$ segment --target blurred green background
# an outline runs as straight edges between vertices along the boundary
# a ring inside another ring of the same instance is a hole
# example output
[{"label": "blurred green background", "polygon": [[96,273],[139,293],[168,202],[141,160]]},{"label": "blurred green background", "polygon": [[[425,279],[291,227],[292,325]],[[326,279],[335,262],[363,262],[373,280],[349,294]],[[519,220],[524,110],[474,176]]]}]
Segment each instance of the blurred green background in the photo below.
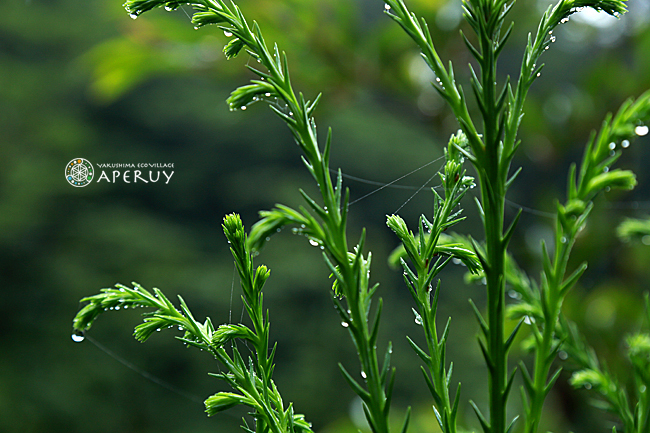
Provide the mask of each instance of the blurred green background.
[{"label": "blurred green background", "polygon": [[[160,288],[170,297],[182,293],[197,318],[209,315],[215,324],[240,319],[242,307],[231,258],[219,224],[226,213],[239,212],[249,228],[262,210],[278,202],[297,207],[301,203],[298,186],[314,191],[289,132],[268,108],[259,103],[245,111],[229,112],[224,100],[232,90],[253,77],[244,66],[250,61],[245,54],[227,63],[220,51],[226,39],[218,28],[194,31],[184,11],[155,11],[131,21],[117,0],[8,0],[0,3],[0,264],[3,300],[0,305],[0,432],[237,432],[244,411],[236,409],[208,420],[199,401],[226,386],[205,373],[220,369],[208,355],[182,347],[168,331],[141,345],[130,336],[139,319],[138,312],[116,312],[100,318],[88,335],[129,364],[185,392],[183,396],[144,378],[88,341],[77,345],[70,339],[71,321],[82,297],[119,282]],[[309,97],[325,92],[316,116],[322,135],[330,125],[334,132],[332,166],[363,180],[345,179],[354,201],[383,185],[440,157],[446,140],[458,125],[429,84],[433,77],[402,30],[382,14],[383,3],[373,0],[241,0],[240,5],[249,19],[259,21],[268,41],[276,41],[288,53],[294,85]],[[543,58],[547,64],[529,97],[521,132],[523,145],[515,164],[525,168],[511,194],[510,218],[518,205],[527,206],[511,249],[531,275],[538,275],[539,241],[551,235],[554,199],[563,199],[567,165],[579,158],[589,132],[626,98],[650,88],[650,1],[630,0],[630,13],[620,20],[585,12],[555,30],[557,40]],[[353,432],[362,426],[360,405],[341,377],[336,362],[358,372],[354,350],[330,302],[328,274],[318,250],[286,230],[273,239],[256,259],[273,269],[264,298],[271,312],[272,336],[279,344],[275,379],[284,396],[322,432]],[[576,247],[573,264],[587,259],[591,266],[565,305],[568,315],[582,325],[591,343],[625,381],[628,368],[622,361],[622,336],[640,326],[641,293],[649,288],[650,247],[640,244],[625,245],[615,238],[614,229],[624,217],[650,213],[649,139],[645,136],[625,151],[619,165],[636,171],[640,186],[629,194],[607,194],[597,199],[597,208]],[[440,169],[439,161],[351,205],[349,232],[354,239],[365,226],[373,256],[373,277],[385,302],[381,343],[394,342],[393,364],[398,368],[394,414],[414,406],[413,431],[437,431],[419,364],[403,336],[420,337],[399,271],[388,268],[386,257],[397,244],[384,219],[405,204],[400,213],[413,227],[420,213],[431,214],[432,195],[426,187],[406,203]],[[455,362],[454,380],[463,382],[463,398],[485,405],[485,370],[475,342],[476,327],[466,298],[483,305],[483,288],[464,285],[462,267],[450,266],[443,277],[440,317],[453,316],[448,358]],[[72,188],[62,176],[66,163],[79,156],[96,163],[174,163],[174,175],[169,184],[94,183],[84,188]],[[409,0],[411,8],[428,19],[442,59],[453,59],[460,79],[465,81],[470,57],[457,32],[462,24],[460,2]],[[578,432],[611,431],[608,417],[589,406],[587,392],[570,390],[562,379],[549,399],[543,428]],[[523,0],[514,7],[515,32],[501,58],[501,76],[517,74],[526,35],[548,3]],[[470,196],[465,203],[469,219],[456,228],[482,238]],[[463,422],[470,430],[478,425],[465,404]]]}]

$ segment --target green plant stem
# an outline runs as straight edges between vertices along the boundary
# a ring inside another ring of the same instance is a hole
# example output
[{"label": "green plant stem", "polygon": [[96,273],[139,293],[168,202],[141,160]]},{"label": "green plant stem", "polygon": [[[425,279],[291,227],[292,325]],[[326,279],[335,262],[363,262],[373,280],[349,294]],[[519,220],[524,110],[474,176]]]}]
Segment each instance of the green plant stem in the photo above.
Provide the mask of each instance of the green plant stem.
[{"label": "green plant stem", "polygon": [[[555,227],[555,248],[553,260],[549,258],[545,245],[542,245],[543,261],[543,276],[538,297],[538,317],[542,323],[532,327],[535,344],[535,359],[533,377],[529,377],[527,371],[523,370],[526,388],[530,401],[526,409],[526,433],[536,433],[541,419],[544,401],[559,374],[559,369],[549,380],[549,374],[560,345],[557,333],[560,326],[560,334],[567,338],[573,333],[561,329],[561,307],[566,294],[586,269],[586,262],[579,266],[570,276],[566,277],[569,257],[578,234],[583,228],[593,206],[592,197],[607,187],[630,189],[636,182],[632,173],[619,170],[610,171],[608,167],[618,159],[620,151],[614,152],[611,144],[619,141],[633,139],[633,125],[648,114],[648,92],[633,102],[629,99],[621,107],[615,116],[607,116],[598,134],[593,133],[586,147],[578,177],[575,164],[570,168],[567,203],[563,206],[558,203]],[[631,421],[624,396],[606,389],[606,395],[611,394],[610,400],[628,429]],[[578,355],[583,368],[596,371],[600,369],[595,355]],[[608,373],[603,373],[609,383],[617,383]],[[566,346],[570,348],[576,344],[569,341]]]},{"label": "green plant stem", "polygon": [[[235,55],[245,46],[250,54],[266,68],[267,72],[249,68],[261,78],[234,91],[228,101],[234,110],[260,99],[273,95],[287,103],[287,111],[271,107],[287,124],[304,154],[303,161],[319,187],[323,205],[319,205],[302,191],[303,196],[320,221],[303,208],[298,211],[279,205],[253,227],[249,244],[259,247],[265,238],[284,225],[296,223],[304,227],[298,230],[323,247],[326,261],[331,267],[341,291],[347,299],[348,309],[339,308],[348,326],[357,350],[368,391],[364,391],[353,378],[346,376],[356,392],[364,398],[368,420],[376,433],[389,433],[388,414],[390,398],[386,390],[387,379],[385,369],[380,371],[376,346],[376,333],[379,311],[371,332],[369,325],[370,302],[374,289],[368,289],[370,257],[366,260],[362,256],[363,238],[353,252],[349,252],[346,232],[347,214],[347,194],[342,204],[342,178],[340,173],[335,187],[329,173],[329,153],[331,138],[329,133],[323,153],[319,149],[315,123],[312,114],[319,98],[312,103],[305,101],[302,94],[296,94],[291,86],[286,56],[275,47],[272,55],[267,48],[261,32],[256,23],[250,28],[238,7],[233,4],[231,9],[221,0],[207,0],[194,2],[200,11],[193,19],[196,25],[216,24],[234,36],[225,52]],[[132,0],[129,6],[132,10],[145,6],[150,8],[155,0]],[[260,353],[265,349],[260,342]]]},{"label": "green plant stem", "polygon": [[530,404],[527,410],[526,425],[525,429],[526,433],[535,433],[538,428],[545,399],[555,381],[560,370],[549,380],[549,374],[559,345],[556,339],[555,331],[559,318],[563,295],[561,291],[562,282],[565,274],[568,260],[577,232],[573,234],[564,234],[561,225],[556,219],[555,254],[552,272],[542,284],[542,292],[540,296],[542,300],[543,328],[541,335],[534,325],[533,330],[536,342],[536,348],[533,378],[533,392],[530,396]]},{"label": "green plant stem", "polygon": [[482,203],[488,203],[485,207],[485,225],[487,265],[485,269],[487,289],[487,310],[488,322],[487,351],[488,359],[490,399],[490,431],[494,433],[505,432],[506,415],[505,406],[507,378],[507,352],[505,348],[505,316],[504,312],[505,302],[505,289],[503,276],[505,272],[505,252],[502,241],[504,202],[501,194],[491,194],[489,189],[498,187],[498,179],[485,179],[481,178]]},{"label": "green plant stem", "polygon": [[[401,217],[394,215],[388,217],[387,224],[401,240],[403,247],[396,252],[405,271],[404,280],[417,306],[415,322],[423,327],[427,348],[426,352],[417,345],[414,341],[407,337],[413,349],[426,365],[426,369],[422,366],[422,371],[434,401],[433,407],[439,426],[444,433],[455,433],[460,392],[459,384],[453,403],[450,398],[449,385],[453,368],[453,363],[446,369],[446,345],[450,322],[450,318],[440,337],[437,331],[436,320],[440,280],[433,292],[432,281],[453,257],[460,259],[472,273],[478,273],[480,269],[478,259],[474,253],[461,247],[460,243],[439,245],[442,232],[458,222],[462,221],[465,217],[458,217],[460,211],[452,214],[453,210],[460,202],[469,188],[474,187],[474,179],[466,175],[462,165],[464,159],[458,149],[467,146],[467,137],[460,130],[457,135],[452,136],[445,154],[447,160],[444,170],[440,175],[444,192],[444,201],[434,189],[434,210],[432,223],[422,214],[418,225],[419,233],[416,239]],[[414,273],[404,259],[404,254],[410,259],[415,270]]]},{"label": "green plant stem", "polygon": [[485,155],[484,166],[479,168],[479,178],[481,189],[481,202],[484,208],[484,225],[487,265],[485,270],[487,289],[488,341],[490,409],[490,432],[501,433],[506,430],[507,372],[508,358],[505,346],[505,282],[503,276],[505,272],[505,254],[506,246],[503,239],[503,231],[505,207],[505,183],[502,177],[502,160],[499,150],[500,141],[499,126],[499,113],[494,93],[496,73],[495,43],[489,34],[482,34],[480,38],[484,63],[481,64],[483,87],[482,103],[484,107]]}]

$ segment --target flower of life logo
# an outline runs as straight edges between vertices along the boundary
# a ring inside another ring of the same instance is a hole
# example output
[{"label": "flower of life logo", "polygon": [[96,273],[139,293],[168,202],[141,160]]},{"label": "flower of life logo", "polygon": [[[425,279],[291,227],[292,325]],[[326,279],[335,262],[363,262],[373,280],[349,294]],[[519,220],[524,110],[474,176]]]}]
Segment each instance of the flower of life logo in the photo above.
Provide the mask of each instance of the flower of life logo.
[{"label": "flower of life logo", "polygon": [[81,158],[72,159],[66,166],[65,173],[66,180],[74,187],[85,187],[92,181],[94,174],[94,169],[92,165],[88,160]]}]

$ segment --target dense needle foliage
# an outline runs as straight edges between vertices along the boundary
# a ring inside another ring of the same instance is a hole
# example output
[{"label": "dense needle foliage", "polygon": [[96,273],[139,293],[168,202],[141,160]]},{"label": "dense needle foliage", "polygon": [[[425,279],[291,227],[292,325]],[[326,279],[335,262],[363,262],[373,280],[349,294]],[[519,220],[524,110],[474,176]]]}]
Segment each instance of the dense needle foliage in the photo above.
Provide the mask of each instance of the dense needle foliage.
[{"label": "dense needle foliage", "polygon": [[[556,201],[554,245],[542,245],[542,270],[539,282],[529,278],[507,251],[521,212],[511,222],[505,219],[505,196],[520,171],[510,167],[521,142],[517,136],[529,90],[543,69],[540,59],[554,39],[553,30],[583,7],[618,16],[627,10],[621,0],[561,0],[542,13],[537,30],[529,35],[518,76],[498,83],[497,61],[515,26],[507,20],[514,0],[464,0],[464,15],[474,35],[461,35],[475,62],[470,68],[470,87],[479,110],[473,114],[462,85],[455,79],[454,66],[441,60],[425,20],[410,11],[402,0],[386,0],[385,11],[411,38],[436,76],[433,87],[448,104],[461,128],[449,140],[444,168],[440,173],[441,191],[434,191],[434,215],[420,217],[414,233],[399,215],[388,215],[387,224],[402,244],[392,257],[404,268],[404,281],[413,298],[415,321],[422,326],[426,347],[408,341],[423,363],[422,370],[440,429],[446,433],[462,431],[458,415],[462,400],[461,387],[452,385],[453,364],[446,357],[450,321],[440,330],[437,318],[438,295],[445,285],[436,276],[453,259],[465,264],[471,279],[484,282],[487,295],[486,306],[471,304],[479,326],[478,346],[487,367],[488,406],[484,408],[469,401],[485,433],[537,432],[543,415],[544,401],[561,373],[556,361],[561,352],[574,372],[570,383],[594,390],[602,406],[618,415],[620,432],[650,432],[650,333],[638,332],[627,337],[627,356],[634,372],[634,389],[628,389],[597,357],[577,328],[562,312],[563,300],[587,268],[586,262],[571,270],[568,264],[572,249],[592,210],[594,197],[603,190],[635,188],[636,178],[631,171],[611,168],[632,139],[647,132],[646,123],[650,122],[650,92],[627,101],[590,136],[581,161],[569,169],[566,198]],[[292,87],[286,53],[266,42],[258,23],[249,24],[238,5],[220,0],[192,1],[194,26],[218,25],[229,39],[223,53],[230,59],[245,50],[253,60],[248,67],[258,78],[235,90],[227,100],[231,110],[245,110],[249,105],[263,100],[288,125],[302,153],[304,164],[316,183],[321,197],[315,198],[301,190],[306,206],[296,209],[280,204],[265,212],[247,235],[238,214],[227,215],[222,223],[241,280],[242,297],[250,324],[228,322],[215,327],[210,319],[196,321],[182,297],[177,308],[159,289],[149,291],[135,283],[130,287],[120,285],[83,299],[87,303],[75,317],[73,339],[79,340],[102,312],[111,309],[148,307],[134,337],[143,342],[156,331],[172,327],[185,331],[180,341],[211,353],[224,369],[217,376],[232,386],[232,392],[219,392],[204,401],[208,416],[241,404],[250,408],[254,424],[242,426],[246,431],[283,433],[311,430],[311,425],[285,401],[273,379],[275,347],[270,340],[270,313],[263,308],[263,286],[271,272],[263,265],[255,267],[252,261],[267,240],[286,225],[321,249],[333,282],[332,300],[358,354],[360,381],[340,363],[342,375],[362,401],[366,418],[373,433],[387,433],[394,428],[389,417],[396,374],[391,366],[392,346],[377,347],[383,301],[376,296],[378,284],[370,284],[371,253],[364,251],[365,231],[352,240],[347,235],[349,191],[344,189],[342,173],[331,170],[332,132],[319,142],[314,114],[321,96],[309,100]],[[469,189],[479,186],[481,196],[476,202],[483,225],[483,240],[451,233],[449,229],[464,219],[459,205]],[[532,366],[519,362],[519,373],[510,367],[509,353],[520,331],[530,334],[525,343],[533,354]],[[133,19],[153,8],[176,9],[186,2],[158,0],[130,0],[124,5]],[[521,417],[506,413],[516,374],[522,375]],[[620,228],[626,237],[643,236],[648,227],[630,222]],[[515,291],[517,302],[506,304],[506,290]],[[405,433],[410,425],[408,410],[400,429]],[[507,330],[506,319],[519,320],[513,330]],[[476,179],[466,173],[466,161],[472,165]]]}]

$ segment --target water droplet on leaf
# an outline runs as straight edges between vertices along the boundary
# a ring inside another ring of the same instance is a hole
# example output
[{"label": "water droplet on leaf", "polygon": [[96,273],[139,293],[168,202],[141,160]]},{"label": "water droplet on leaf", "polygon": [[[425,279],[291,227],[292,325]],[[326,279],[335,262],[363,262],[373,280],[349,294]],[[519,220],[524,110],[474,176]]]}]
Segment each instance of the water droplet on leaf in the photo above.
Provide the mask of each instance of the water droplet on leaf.
[{"label": "water droplet on leaf", "polygon": [[224,31],[224,35],[227,37],[231,37],[233,35],[232,33],[228,31]]},{"label": "water droplet on leaf", "polygon": [[312,239],[309,239],[309,241],[310,245],[314,246],[316,246],[314,247],[319,246],[319,244],[316,240]]},{"label": "water droplet on leaf", "polygon": [[349,324],[348,323],[343,321],[342,323],[341,321],[341,326],[345,327],[343,328],[348,328],[349,326]]},{"label": "water droplet on leaf", "polygon": [[630,144],[631,143],[627,140],[623,140],[621,143],[621,147],[624,148],[628,148]]},{"label": "water droplet on leaf", "polygon": [[74,342],[79,343],[83,341],[84,341],[85,337],[84,333],[85,332],[76,330],[72,333],[71,337]]},{"label": "water droplet on leaf", "polygon": [[360,371],[362,372],[360,373],[362,378],[366,379],[367,377],[366,373],[364,371]]},{"label": "water droplet on leaf", "polygon": [[644,125],[640,125],[635,128],[635,133],[639,136],[644,136],[648,134],[649,130],[648,126]]},{"label": "water droplet on leaf", "polygon": [[610,142],[608,146],[610,150],[614,150],[616,147],[616,143],[614,142]]}]

